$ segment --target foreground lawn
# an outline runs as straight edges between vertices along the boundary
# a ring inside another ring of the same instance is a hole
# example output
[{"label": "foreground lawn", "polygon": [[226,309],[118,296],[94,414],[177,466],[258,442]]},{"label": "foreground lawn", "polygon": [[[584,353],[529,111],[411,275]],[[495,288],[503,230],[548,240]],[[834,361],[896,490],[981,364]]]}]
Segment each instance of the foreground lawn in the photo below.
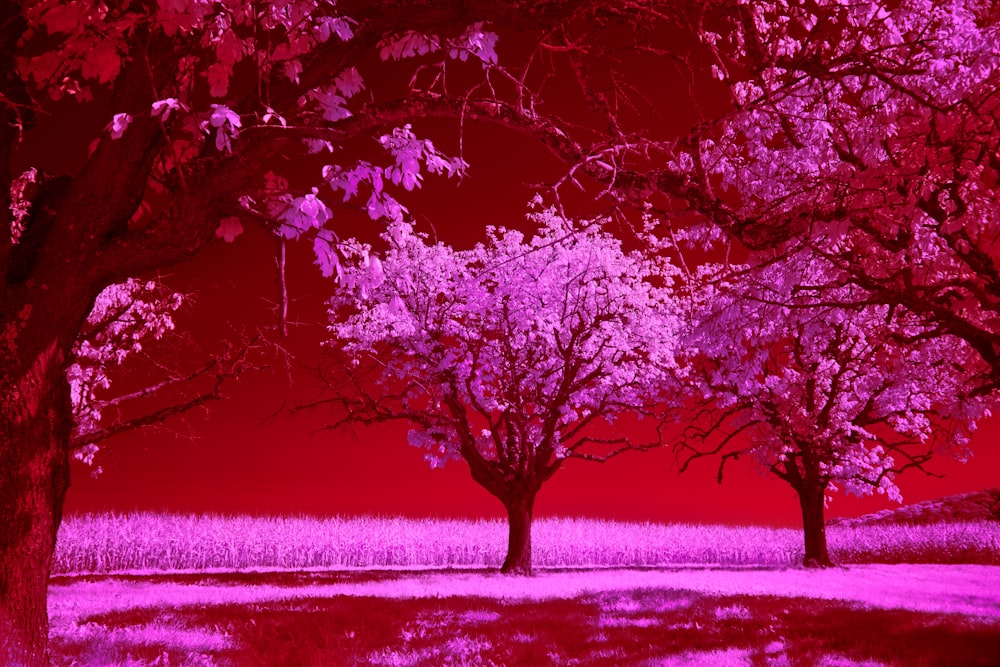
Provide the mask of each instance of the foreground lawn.
[{"label": "foreground lawn", "polygon": [[532,578],[514,578],[481,571],[302,572],[55,577],[49,591],[55,664],[194,665],[704,665],[990,665],[1000,653],[1000,567],[965,565],[866,565],[815,572],[779,567],[676,567],[672,568],[544,571]]}]

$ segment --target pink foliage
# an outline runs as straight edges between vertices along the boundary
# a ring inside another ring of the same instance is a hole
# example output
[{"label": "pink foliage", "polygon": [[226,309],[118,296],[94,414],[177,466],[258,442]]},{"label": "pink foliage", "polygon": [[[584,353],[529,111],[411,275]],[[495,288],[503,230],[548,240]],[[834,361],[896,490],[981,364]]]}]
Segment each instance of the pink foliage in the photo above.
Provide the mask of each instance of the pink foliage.
[{"label": "pink foliage", "polygon": [[[168,291],[155,281],[143,282],[131,279],[124,282],[111,285],[98,296],[87,319],[86,328],[73,348],[74,358],[66,372],[70,388],[73,411],[75,435],[82,436],[100,428],[103,411],[107,406],[113,371],[132,355],[141,351],[145,342],[158,339],[174,328],[173,313],[182,305],[182,295]],[[77,458],[91,466],[98,449],[96,444],[88,444],[74,453]]]},{"label": "pink foliage", "polygon": [[484,67],[498,64],[498,57],[495,49],[498,38],[496,33],[484,29],[484,22],[477,22],[467,28],[463,34],[455,38],[444,39],[414,31],[406,31],[384,40],[380,46],[380,57],[384,60],[396,60],[428,55],[446,48],[449,58],[465,61],[471,56],[482,62]]},{"label": "pink foliage", "polygon": [[30,214],[32,199],[31,195],[36,188],[39,178],[38,170],[34,168],[29,168],[12,180],[10,190],[10,211],[11,215],[10,226],[10,240],[12,245],[17,245],[20,241]]},{"label": "pink foliage", "polygon": [[991,401],[976,390],[985,366],[968,344],[951,336],[933,335],[930,325],[910,311],[877,302],[855,286],[829,286],[836,267],[805,247],[782,255],[758,258],[755,266],[704,268],[704,278],[712,284],[694,340],[706,357],[697,392],[712,399],[720,415],[728,416],[728,429],[710,435],[742,434],[760,465],[796,485],[807,482],[832,491],[839,487],[859,495],[877,492],[902,500],[893,475],[900,470],[925,463],[934,451],[945,448],[961,459],[967,457],[967,435],[989,411]]},{"label": "pink foliage", "polygon": [[844,2],[825,0],[814,3],[745,3],[729,34],[704,32],[701,39],[714,56],[717,75],[730,87],[736,108],[714,130],[672,161],[672,168],[706,182],[730,203],[742,237],[758,246],[798,236],[830,261],[829,281],[854,286],[868,298],[904,308],[968,342],[987,363],[997,368],[1000,308],[996,222],[1000,205],[997,119],[1000,109],[996,92],[1000,69],[1000,28],[988,3],[969,1]]},{"label": "pink foliage", "polygon": [[[332,303],[330,331],[357,364],[368,357],[380,360],[379,409],[415,423],[410,442],[426,450],[432,466],[460,456],[475,456],[518,474],[527,466],[554,470],[563,458],[582,453],[580,448],[604,442],[587,429],[597,420],[612,421],[621,414],[652,409],[679,375],[680,300],[672,285],[678,271],[667,262],[623,251],[619,241],[600,229],[600,221],[575,224],[548,210],[532,215],[541,228],[530,240],[515,230],[490,228],[487,242],[465,252],[433,243],[404,224],[393,225],[385,237],[390,246],[380,262],[359,247],[359,261],[341,274],[343,288]],[[606,443],[624,445],[628,438],[617,433]],[[379,416],[358,412],[360,418]]]}]

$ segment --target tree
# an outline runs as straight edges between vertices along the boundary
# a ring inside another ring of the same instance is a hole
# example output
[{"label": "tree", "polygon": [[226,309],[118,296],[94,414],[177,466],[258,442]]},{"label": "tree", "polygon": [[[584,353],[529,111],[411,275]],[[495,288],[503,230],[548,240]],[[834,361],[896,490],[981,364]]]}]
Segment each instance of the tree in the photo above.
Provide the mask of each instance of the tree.
[{"label": "tree", "polygon": [[854,286],[824,292],[831,301],[819,301],[812,290],[833,268],[828,261],[806,250],[746,266],[705,270],[705,275],[718,284],[696,330],[696,344],[705,355],[699,393],[711,406],[701,419],[689,425],[679,449],[685,459],[681,469],[703,455],[720,455],[719,482],[726,462],[748,452],[763,468],[793,486],[802,512],[806,567],[830,567],[823,512],[831,494],[841,488],[856,495],[883,494],[899,502],[902,498],[894,476],[909,468],[922,469],[935,452],[947,451],[963,460],[970,455],[965,445],[978,420],[989,415],[989,403],[976,392],[984,365],[967,343],[953,337],[927,335],[929,329],[916,314],[874,302]]},{"label": "tree", "polygon": [[[410,444],[424,448],[432,467],[460,457],[469,465],[472,478],[503,503],[509,520],[508,550],[501,572],[531,572],[531,525],[535,495],[569,458],[603,461],[624,451],[643,449],[659,444],[668,390],[679,374],[677,338],[682,326],[681,304],[673,284],[679,274],[670,263],[623,251],[619,241],[600,229],[601,220],[578,224],[563,219],[550,209],[531,216],[541,228],[529,241],[518,231],[489,228],[487,243],[463,252],[430,241],[405,225],[394,225],[384,237],[390,246],[381,261],[366,261],[343,274],[344,289],[331,303],[331,334],[343,353],[353,390],[336,399],[346,411],[346,419],[369,423],[403,418],[411,423]],[[613,428],[614,421],[627,413],[653,417],[648,442]],[[373,383],[365,379],[366,357],[376,363],[377,377]]]},{"label": "tree", "polygon": [[1000,102],[996,93],[1000,79],[1000,33],[996,3],[969,1],[938,3],[927,0],[845,3],[825,1],[800,3],[744,3],[724,26],[701,31],[702,42],[712,47],[716,76],[729,86],[735,109],[696,137],[675,161],[698,187],[689,200],[702,211],[715,200],[715,221],[748,245],[758,248],[807,245],[833,265],[827,284],[858,286],[856,293],[915,312],[938,334],[963,338],[991,368],[980,391],[995,391],[1000,374],[1000,277],[996,227],[1000,203],[996,187],[1000,173]]}]

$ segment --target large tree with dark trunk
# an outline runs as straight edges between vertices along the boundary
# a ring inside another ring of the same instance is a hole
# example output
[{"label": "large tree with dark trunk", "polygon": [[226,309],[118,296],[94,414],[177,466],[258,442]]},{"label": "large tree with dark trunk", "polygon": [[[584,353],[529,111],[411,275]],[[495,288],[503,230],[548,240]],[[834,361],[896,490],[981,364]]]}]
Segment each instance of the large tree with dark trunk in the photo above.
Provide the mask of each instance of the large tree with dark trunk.
[{"label": "large tree with dark trunk", "polygon": [[[624,451],[646,449],[662,443],[661,428],[681,372],[675,357],[683,319],[675,269],[669,262],[622,251],[620,242],[601,230],[602,221],[573,224],[547,209],[531,217],[542,228],[529,240],[515,230],[490,229],[488,242],[462,252],[431,242],[404,225],[394,225],[384,237],[389,246],[380,262],[372,260],[344,273],[345,289],[332,301],[330,329],[347,373],[334,401],[344,410],[344,420],[371,422],[400,419],[411,422],[410,443],[426,450],[426,459],[435,466],[457,457],[467,462],[473,479],[503,503],[509,520],[508,552],[500,571],[525,574],[531,571],[531,524],[536,493],[571,458],[603,461]],[[627,415],[649,416],[649,428],[616,428],[613,421]]]}]

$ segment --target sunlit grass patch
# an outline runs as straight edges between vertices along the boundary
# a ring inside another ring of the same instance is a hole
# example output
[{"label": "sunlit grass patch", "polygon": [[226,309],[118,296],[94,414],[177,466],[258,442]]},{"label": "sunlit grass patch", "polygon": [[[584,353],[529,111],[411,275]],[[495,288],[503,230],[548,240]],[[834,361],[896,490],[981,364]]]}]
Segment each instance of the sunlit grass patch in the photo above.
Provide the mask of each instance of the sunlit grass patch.
[{"label": "sunlit grass patch", "polygon": [[708,665],[715,667],[743,667],[752,664],[752,655],[749,651],[741,649],[727,649],[723,650],[716,650],[692,652],[687,652],[663,658],[652,659],[644,663],[642,667],[702,667]]},{"label": "sunlit grass patch", "polygon": [[742,603],[729,606],[721,607],[717,608],[714,613],[717,620],[738,619],[745,619],[750,617],[750,612]]},{"label": "sunlit grass patch", "polygon": [[[201,582],[189,575],[114,575],[59,578],[50,585],[49,612],[53,622],[65,623],[95,614],[164,607],[180,608],[208,605],[248,605],[316,598],[369,597],[392,599],[476,598],[516,601],[566,599],[592,595],[612,595],[616,605],[634,604],[621,599],[624,594],[635,596],[637,591],[679,591],[712,596],[754,595],[841,601],[888,609],[902,609],[932,613],[952,613],[1000,620],[1000,567],[976,565],[860,565],[816,571],[784,567],[677,566],[664,568],[540,571],[533,577],[508,577],[492,571],[366,572],[297,573],[256,573],[250,585],[245,572],[233,575],[238,584],[229,583],[219,574],[206,575]],[[669,604],[677,606],[687,602],[670,599]]]},{"label": "sunlit grass patch", "polygon": [[54,652],[72,658],[71,664],[134,667],[140,666],[207,667],[226,664],[219,656],[233,647],[231,636],[217,626],[209,626],[188,623],[186,619],[168,609],[154,615],[142,614],[138,617],[125,614],[113,619],[103,617],[99,620],[86,619],[66,624],[54,623],[50,637]]}]

